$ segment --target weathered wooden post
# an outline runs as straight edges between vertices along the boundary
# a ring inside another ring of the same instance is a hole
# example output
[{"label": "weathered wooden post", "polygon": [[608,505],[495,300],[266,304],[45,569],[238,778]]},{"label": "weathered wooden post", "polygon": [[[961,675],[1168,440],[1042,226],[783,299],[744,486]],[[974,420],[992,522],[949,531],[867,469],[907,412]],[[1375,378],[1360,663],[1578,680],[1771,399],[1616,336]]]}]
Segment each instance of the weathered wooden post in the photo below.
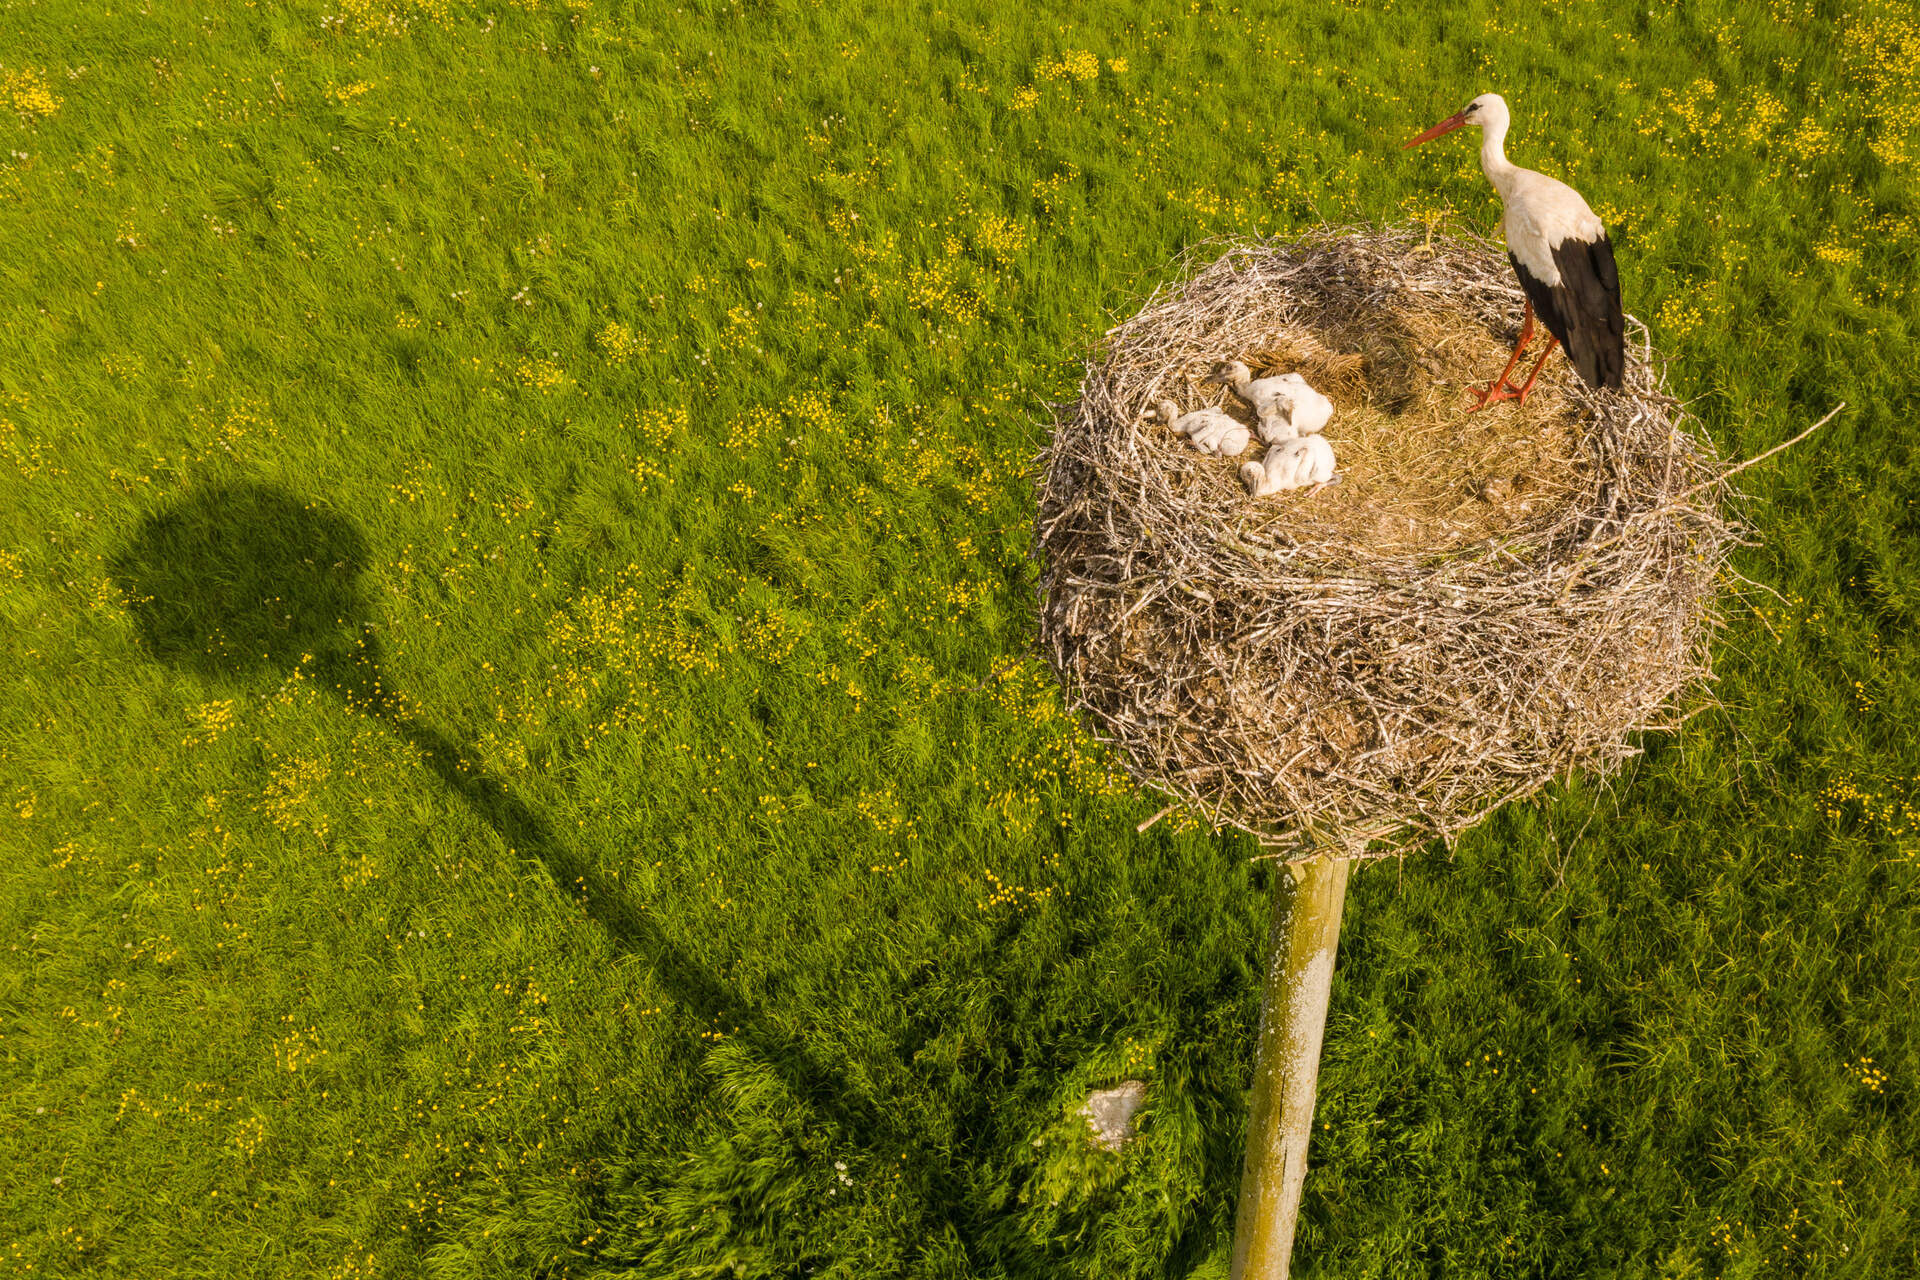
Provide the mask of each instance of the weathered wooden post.
[{"label": "weathered wooden post", "polygon": [[1234,1280],[1286,1280],[1311,1136],[1319,1063],[1350,864],[1346,857],[1331,855],[1288,865],[1276,875],[1251,1096],[1245,1158],[1234,1237],[1231,1275]]}]

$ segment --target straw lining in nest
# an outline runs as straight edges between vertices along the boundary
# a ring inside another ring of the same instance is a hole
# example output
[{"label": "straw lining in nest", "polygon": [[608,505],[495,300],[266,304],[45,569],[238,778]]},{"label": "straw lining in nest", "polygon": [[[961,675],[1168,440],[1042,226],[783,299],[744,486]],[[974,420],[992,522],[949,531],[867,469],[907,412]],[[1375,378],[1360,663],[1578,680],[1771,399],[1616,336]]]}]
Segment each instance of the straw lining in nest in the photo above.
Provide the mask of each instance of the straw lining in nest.
[{"label": "straw lining in nest", "polygon": [[[1706,682],[1716,580],[1739,531],[1718,510],[1726,490],[1710,445],[1686,432],[1638,327],[1621,392],[1588,390],[1556,352],[1525,407],[1508,402],[1470,415],[1466,378],[1491,379],[1505,358],[1524,302],[1502,251],[1480,240],[1432,238],[1405,229],[1326,230],[1289,243],[1238,243],[1184,282],[1159,288],[1135,317],[1113,329],[1046,451],[1037,533],[1043,561],[1041,640],[1071,699],[1124,754],[1134,777],[1294,858],[1329,844],[1386,857],[1434,835],[1450,838],[1507,800],[1529,793],[1575,764],[1607,770],[1634,754],[1632,732],[1677,724],[1676,702]],[[1164,395],[1187,411],[1212,402],[1251,422],[1247,406],[1203,377],[1221,359],[1244,359],[1258,374],[1299,370],[1336,405],[1328,430],[1345,483],[1317,494],[1248,498],[1233,461],[1199,455],[1141,411]]]}]

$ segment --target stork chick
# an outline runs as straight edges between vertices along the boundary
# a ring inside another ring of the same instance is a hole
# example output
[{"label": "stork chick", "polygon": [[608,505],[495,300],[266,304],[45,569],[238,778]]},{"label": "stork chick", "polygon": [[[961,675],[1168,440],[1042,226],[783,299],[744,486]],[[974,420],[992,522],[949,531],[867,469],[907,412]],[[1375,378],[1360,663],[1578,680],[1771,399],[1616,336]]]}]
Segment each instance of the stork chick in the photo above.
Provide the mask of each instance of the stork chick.
[{"label": "stork chick", "polygon": [[1270,444],[1317,432],[1324,428],[1332,416],[1333,406],[1325,396],[1309,386],[1300,374],[1294,373],[1254,380],[1247,366],[1238,360],[1217,364],[1211,376],[1212,380],[1227,384],[1257,412],[1261,440]]},{"label": "stork chick", "polygon": [[1243,482],[1255,498],[1285,490],[1309,488],[1309,496],[1320,487],[1335,481],[1335,456],[1331,445],[1324,436],[1313,434],[1271,444],[1261,462],[1249,462],[1241,466],[1240,473]]},{"label": "stork chick", "polygon": [[1167,423],[1175,434],[1185,435],[1193,448],[1204,453],[1225,457],[1234,457],[1245,451],[1252,439],[1247,428],[1222,410],[1215,408],[1204,408],[1182,415],[1171,400],[1162,400],[1155,403],[1154,411],[1160,421]]}]

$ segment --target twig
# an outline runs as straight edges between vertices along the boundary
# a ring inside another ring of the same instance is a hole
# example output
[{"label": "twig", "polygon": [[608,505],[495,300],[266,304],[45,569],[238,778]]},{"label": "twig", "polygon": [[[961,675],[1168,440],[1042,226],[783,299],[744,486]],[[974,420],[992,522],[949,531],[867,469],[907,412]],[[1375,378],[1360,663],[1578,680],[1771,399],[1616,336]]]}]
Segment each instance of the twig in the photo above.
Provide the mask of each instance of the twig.
[{"label": "twig", "polygon": [[[1724,471],[1714,477],[1683,490],[1661,505],[1636,514],[1630,519],[1642,522],[1686,509],[1683,499],[1723,483],[1726,479],[1802,441],[1822,427],[1846,407],[1846,402],[1841,402],[1821,419],[1794,437]],[[1624,527],[1621,532],[1610,538],[1588,545],[1570,573],[1557,599],[1563,603],[1581,577],[1582,571],[1592,554],[1620,542],[1628,535]]]},{"label": "twig", "polygon": [[1721,483],[1730,477],[1804,440],[1832,420],[1836,415],[1848,406],[1845,401],[1839,403],[1823,417],[1794,437],[1724,471],[1712,479],[1682,490],[1671,499],[1670,503],[1688,497],[1705,489]]},{"label": "twig", "polygon": [[1168,804],[1152,816],[1137,825],[1136,832],[1143,833],[1164,818],[1174,810],[1176,804]]}]

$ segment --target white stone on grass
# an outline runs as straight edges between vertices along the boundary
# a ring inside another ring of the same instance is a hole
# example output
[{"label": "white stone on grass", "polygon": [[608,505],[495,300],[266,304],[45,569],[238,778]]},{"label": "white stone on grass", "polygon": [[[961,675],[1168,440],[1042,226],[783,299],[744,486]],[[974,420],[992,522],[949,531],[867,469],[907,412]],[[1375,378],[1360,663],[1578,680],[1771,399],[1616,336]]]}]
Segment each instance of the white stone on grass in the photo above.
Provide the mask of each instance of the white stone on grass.
[{"label": "white stone on grass", "polygon": [[1147,1086],[1143,1080],[1128,1080],[1112,1088],[1093,1092],[1078,1113],[1086,1118],[1093,1134],[1093,1142],[1107,1151],[1118,1151],[1135,1135],[1132,1120],[1134,1114],[1145,1099]]}]

